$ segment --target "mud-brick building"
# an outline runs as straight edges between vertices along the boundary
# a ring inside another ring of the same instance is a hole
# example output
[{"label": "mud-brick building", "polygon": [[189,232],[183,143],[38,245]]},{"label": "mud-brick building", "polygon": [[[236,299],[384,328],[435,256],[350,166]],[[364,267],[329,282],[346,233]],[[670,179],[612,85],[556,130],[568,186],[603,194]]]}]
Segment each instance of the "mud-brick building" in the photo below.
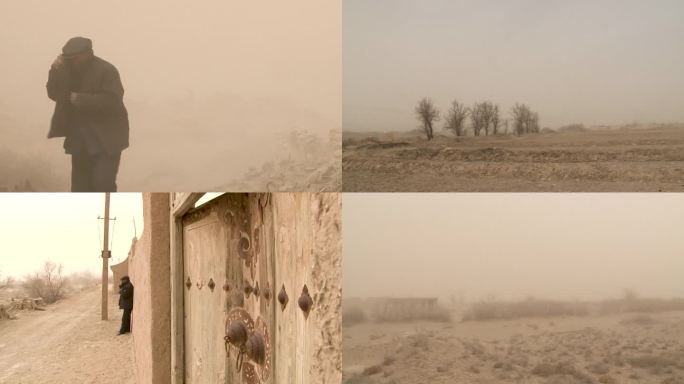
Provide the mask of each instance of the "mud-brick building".
[{"label": "mud-brick building", "polygon": [[132,330],[138,383],[341,383],[341,201],[339,193],[287,193],[225,194],[196,207],[201,194],[165,194],[145,193],[143,197],[144,231],[133,247],[127,260],[128,273],[136,288]]}]

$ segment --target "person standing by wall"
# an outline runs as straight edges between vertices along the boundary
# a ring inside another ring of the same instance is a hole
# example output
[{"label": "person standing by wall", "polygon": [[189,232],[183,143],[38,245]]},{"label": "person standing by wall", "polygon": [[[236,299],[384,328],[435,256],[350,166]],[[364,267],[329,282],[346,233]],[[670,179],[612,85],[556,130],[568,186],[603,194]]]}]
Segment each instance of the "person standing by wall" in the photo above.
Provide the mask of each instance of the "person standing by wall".
[{"label": "person standing by wall", "polygon": [[130,281],[129,276],[123,276],[121,279],[121,283],[119,286],[120,290],[119,291],[120,298],[119,299],[119,308],[123,309],[123,313],[121,327],[118,335],[122,335],[126,333],[130,333],[131,329],[131,314],[133,309],[134,287]]}]

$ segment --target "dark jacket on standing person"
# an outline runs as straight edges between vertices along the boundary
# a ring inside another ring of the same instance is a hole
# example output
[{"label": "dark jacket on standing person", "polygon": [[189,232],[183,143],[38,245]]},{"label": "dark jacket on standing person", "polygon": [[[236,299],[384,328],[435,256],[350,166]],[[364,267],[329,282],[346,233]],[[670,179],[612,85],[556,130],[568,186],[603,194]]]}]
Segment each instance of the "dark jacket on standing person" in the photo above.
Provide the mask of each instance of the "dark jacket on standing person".
[{"label": "dark jacket on standing person", "polygon": [[[129,124],[127,111],[123,102],[124,91],[118,71],[113,65],[95,56],[78,71],[67,63],[57,68],[51,67],[46,87],[48,97],[56,102],[51,122],[48,138],[65,137],[64,147],[66,154],[75,154],[94,146],[110,155],[116,155],[129,146]],[[71,91],[79,94],[79,106],[73,105],[70,101]]]},{"label": "dark jacket on standing person", "polygon": [[120,290],[119,291],[119,308],[127,310],[133,310],[134,287],[130,281],[131,280],[125,279],[119,286]]}]

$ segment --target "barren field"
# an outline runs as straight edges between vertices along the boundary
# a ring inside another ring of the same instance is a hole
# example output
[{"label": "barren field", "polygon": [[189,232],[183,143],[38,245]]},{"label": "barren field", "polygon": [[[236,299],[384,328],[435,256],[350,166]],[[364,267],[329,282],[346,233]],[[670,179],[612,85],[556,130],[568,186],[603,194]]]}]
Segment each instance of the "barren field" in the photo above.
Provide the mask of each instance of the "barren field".
[{"label": "barren field", "polygon": [[15,384],[51,383],[59,384],[64,383],[133,384],[135,375],[130,334],[123,336],[116,336],[120,325],[121,314],[115,302],[118,296],[110,295],[109,312],[109,321],[100,321],[100,289],[98,287],[80,293],[47,307],[46,311],[20,312],[16,320],[0,320],[0,383]]},{"label": "barren field", "polygon": [[624,314],[599,316],[531,318],[508,320],[457,322],[364,323],[344,328],[343,357],[345,384],[406,383],[416,384],[489,383],[548,383],[563,384],[586,383],[684,383],[684,312],[668,312],[657,314]]},{"label": "barren field", "polygon": [[581,132],[548,133],[522,136],[455,137],[437,136],[431,143],[416,134],[386,133],[344,133],[343,152],[343,191],[399,191],[414,192],[433,191],[437,192],[458,191],[566,191],[570,192],[613,191],[684,191],[684,129],[670,128],[625,130],[596,130]]}]

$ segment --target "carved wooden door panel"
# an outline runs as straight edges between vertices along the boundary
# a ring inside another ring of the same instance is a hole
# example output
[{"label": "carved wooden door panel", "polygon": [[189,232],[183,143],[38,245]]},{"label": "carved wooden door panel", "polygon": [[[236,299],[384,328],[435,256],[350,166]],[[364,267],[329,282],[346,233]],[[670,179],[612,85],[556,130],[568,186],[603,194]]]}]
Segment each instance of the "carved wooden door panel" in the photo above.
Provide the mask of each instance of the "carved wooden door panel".
[{"label": "carved wooden door panel", "polygon": [[185,383],[211,383],[236,382],[238,376],[234,366],[228,364],[224,343],[225,330],[224,319],[232,306],[242,306],[242,296],[240,292],[242,273],[238,247],[242,235],[235,225],[237,221],[244,220],[244,215],[239,213],[244,210],[247,196],[230,194],[222,196],[188,212],[183,218],[183,256],[185,288],[184,293],[184,337]]},{"label": "carved wooden door panel", "polygon": [[316,383],[339,383],[341,379],[341,278],[341,261],[340,194],[274,193],[270,194],[226,194],[192,210],[183,217],[183,259],[186,287],[184,291],[184,370],[186,383],[301,384]]},{"label": "carved wooden door panel", "polygon": [[270,205],[270,194],[250,194],[247,198],[242,214],[243,218],[233,224],[240,235],[239,252],[241,267],[242,306],[231,308],[226,319],[226,341],[241,379],[235,383],[256,384],[270,384],[275,382],[273,379],[274,363],[273,344],[275,339],[274,318],[274,299],[273,288],[274,280],[273,257],[273,223]]}]

